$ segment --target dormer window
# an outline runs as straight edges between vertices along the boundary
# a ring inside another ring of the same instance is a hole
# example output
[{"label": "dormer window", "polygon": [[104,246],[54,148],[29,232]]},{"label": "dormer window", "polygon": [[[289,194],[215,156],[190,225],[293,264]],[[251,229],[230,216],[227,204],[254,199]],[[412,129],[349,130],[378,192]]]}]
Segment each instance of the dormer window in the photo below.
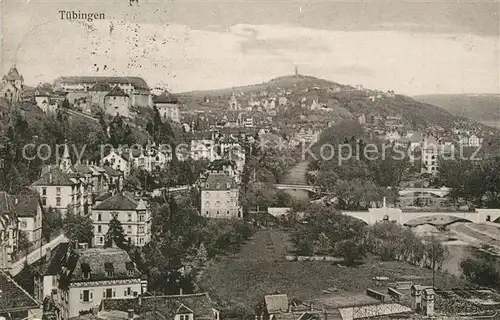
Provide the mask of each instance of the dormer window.
[{"label": "dormer window", "polygon": [[133,276],[135,272],[135,267],[133,262],[126,262],[126,265],[127,273],[129,276]]},{"label": "dormer window", "polygon": [[104,264],[105,268],[106,276],[109,277],[113,277],[114,275],[114,267],[112,263],[106,263]]},{"label": "dormer window", "polygon": [[90,266],[88,263],[82,263],[81,266],[82,271],[82,275],[83,279],[87,279],[86,280],[90,279],[91,275],[91,271]]},{"label": "dormer window", "polygon": [[191,313],[187,313],[183,314],[178,314],[176,315],[176,319],[174,320],[193,320],[193,314]]}]

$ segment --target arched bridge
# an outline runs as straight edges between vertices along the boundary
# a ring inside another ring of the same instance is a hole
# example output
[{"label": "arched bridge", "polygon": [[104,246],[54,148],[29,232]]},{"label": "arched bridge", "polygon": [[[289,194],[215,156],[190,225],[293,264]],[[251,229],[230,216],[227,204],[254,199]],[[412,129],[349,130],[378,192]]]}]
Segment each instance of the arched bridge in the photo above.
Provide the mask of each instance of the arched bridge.
[{"label": "arched bridge", "polygon": [[399,190],[399,196],[403,196],[416,193],[426,193],[435,195],[440,197],[444,197],[450,193],[450,189],[445,187],[441,188],[407,188]]},{"label": "arched bridge", "polygon": [[470,221],[476,223],[482,223],[495,220],[500,217],[500,209],[477,209],[473,212],[404,212],[400,209],[396,208],[374,208],[367,211],[343,211],[343,214],[348,215],[363,221],[370,225],[374,224],[381,221],[394,221],[402,225],[403,225],[414,219],[437,216],[450,216]]},{"label": "arched bridge", "polygon": [[315,193],[317,193],[319,189],[317,186],[304,185],[298,184],[300,185],[286,184],[275,184],[276,188],[282,190],[303,190]]}]

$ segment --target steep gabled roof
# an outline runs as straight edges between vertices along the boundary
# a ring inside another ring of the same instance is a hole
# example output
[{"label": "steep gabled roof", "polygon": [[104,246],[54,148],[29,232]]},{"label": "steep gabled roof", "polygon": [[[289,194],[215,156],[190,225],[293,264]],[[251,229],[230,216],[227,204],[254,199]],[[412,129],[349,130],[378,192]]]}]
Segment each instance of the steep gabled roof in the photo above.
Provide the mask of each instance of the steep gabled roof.
[{"label": "steep gabled roof", "polygon": [[177,313],[186,313],[191,310],[195,319],[206,320],[212,320],[214,317],[213,310],[215,306],[211,300],[207,293],[199,293],[195,294],[158,296],[140,297],[132,299],[131,298],[113,299],[103,299],[101,303],[102,310],[111,310],[126,311],[133,308],[139,316],[139,319],[149,320],[152,319],[161,319],[174,320]]},{"label": "steep gabled roof", "polygon": [[41,305],[7,274],[0,270],[0,314],[18,312],[30,310],[37,308]]},{"label": "steep gabled roof", "polygon": [[125,210],[130,211],[138,209],[141,201],[136,199],[133,195],[129,193],[124,191],[116,194],[103,201],[103,202],[97,205],[92,209],[97,210]]},{"label": "steep gabled roof", "polygon": [[19,80],[23,81],[23,78],[19,73],[16,67],[14,65],[9,71],[3,78],[4,79],[8,81],[14,81]]},{"label": "steep gabled roof", "polygon": [[106,97],[112,96],[117,97],[117,96],[126,97],[130,97],[117,85],[111,89],[107,95],[106,93]]},{"label": "steep gabled roof", "polygon": [[73,186],[76,182],[71,179],[72,177],[64,172],[59,168],[50,168],[50,172],[43,174],[39,179],[32,183],[32,186]]},{"label": "steep gabled roof", "polygon": [[18,201],[13,210],[18,217],[32,217],[36,216],[39,207],[41,207],[40,198],[39,194],[35,191],[25,187],[17,197]]}]

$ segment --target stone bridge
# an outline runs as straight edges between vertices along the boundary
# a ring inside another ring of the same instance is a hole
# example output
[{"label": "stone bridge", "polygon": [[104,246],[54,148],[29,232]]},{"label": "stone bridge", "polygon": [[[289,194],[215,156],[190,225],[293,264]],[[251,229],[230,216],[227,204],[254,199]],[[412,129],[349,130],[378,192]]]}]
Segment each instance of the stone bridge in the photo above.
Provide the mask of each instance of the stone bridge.
[{"label": "stone bridge", "polygon": [[444,197],[449,194],[451,190],[448,188],[444,187],[442,188],[407,188],[399,190],[399,196],[403,196],[416,193],[426,193],[435,195],[440,197]]},{"label": "stone bridge", "polygon": [[383,221],[395,221],[400,224],[403,225],[415,219],[436,216],[450,216],[476,223],[484,223],[489,221],[493,221],[500,217],[500,209],[477,209],[473,212],[404,212],[400,209],[396,208],[374,208],[367,211],[343,211],[343,214],[348,215],[363,221],[369,225],[375,224],[376,222]]},{"label": "stone bridge", "polygon": [[319,188],[316,186],[305,185],[283,184],[275,184],[276,188],[282,190],[303,190],[315,193],[317,193]]}]

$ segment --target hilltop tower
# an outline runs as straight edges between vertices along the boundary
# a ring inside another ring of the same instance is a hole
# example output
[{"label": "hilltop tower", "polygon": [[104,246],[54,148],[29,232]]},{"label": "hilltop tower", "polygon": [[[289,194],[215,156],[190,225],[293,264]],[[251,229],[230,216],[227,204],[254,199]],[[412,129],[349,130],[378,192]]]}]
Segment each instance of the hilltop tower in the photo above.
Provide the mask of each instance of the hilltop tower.
[{"label": "hilltop tower", "polygon": [[295,65],[294,70],[295,77],[298,77],[299,75],[298,71],[298,67],[299,66]]}]

